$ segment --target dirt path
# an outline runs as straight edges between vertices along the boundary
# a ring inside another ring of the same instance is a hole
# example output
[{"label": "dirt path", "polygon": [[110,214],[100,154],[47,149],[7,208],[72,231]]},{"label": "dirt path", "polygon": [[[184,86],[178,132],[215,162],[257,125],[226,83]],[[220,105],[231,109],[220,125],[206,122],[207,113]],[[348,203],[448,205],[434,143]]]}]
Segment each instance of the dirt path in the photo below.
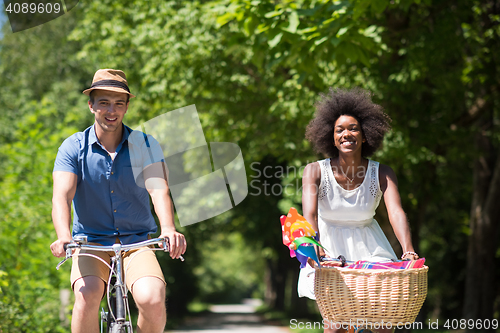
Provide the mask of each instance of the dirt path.
[{"label": "dirt path", "polygon": [[167,333],[180,333],[197,332],[202,331],[206,333],[234,332],[243,333],[257,332],[262,333],[291,333],[290,328],[281,326],[274,326],[263,323],[262,319],[259,315],[255,314],[255,304],[250,303],[248,304],[222,305],[216,305],[212,306],[209,313],[195,317],[188,318],[184,324],[176,330],[167,331]]}]

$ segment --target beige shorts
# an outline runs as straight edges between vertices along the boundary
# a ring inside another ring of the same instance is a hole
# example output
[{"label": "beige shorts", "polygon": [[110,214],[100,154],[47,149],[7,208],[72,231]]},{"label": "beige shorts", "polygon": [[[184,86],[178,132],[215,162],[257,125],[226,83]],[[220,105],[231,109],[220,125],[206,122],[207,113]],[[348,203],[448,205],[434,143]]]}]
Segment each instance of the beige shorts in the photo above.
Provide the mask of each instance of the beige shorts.
[{"label": "beige shorts", "polygon": [[[126,252],[123,257],[123,269],[125,273],[125,280],[128,290],[132,290],[132,285],[139,279],[143,277],[157,277],[165,283],[165,279],[158,261],[154,252],[145,247],[135,250]],[[88,276],[97,276],[107,284],[109,277],[109,268],[102,262],[95,258],[87,256],[77,256],[80,250],[76,250],[73,260],[71,275],[71,286],[73,287],[75,282],[80,278]],[[82,250],[81,253],[87,253],[95,255],[110,263],[110,259],[114,254],[114,252],[107,252],[88,250]]]}]

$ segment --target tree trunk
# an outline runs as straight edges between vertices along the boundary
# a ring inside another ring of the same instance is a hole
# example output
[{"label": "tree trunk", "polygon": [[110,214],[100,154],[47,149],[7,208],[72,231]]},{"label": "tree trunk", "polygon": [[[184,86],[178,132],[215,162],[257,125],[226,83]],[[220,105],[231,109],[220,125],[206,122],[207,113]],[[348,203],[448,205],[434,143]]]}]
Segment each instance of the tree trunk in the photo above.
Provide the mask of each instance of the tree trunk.
[{"label": "tree trunk", "polygon": [[265,304],[269,307],[275,310],[281,311],[285,310],[285,292],[287,272],[287,266],[284,262],[283,258],[279,257],[277,261],[269,259],[266,260],[266,281]]},{"label": "tree trunk", "polygon": [[487,122],[483,123],[482,130],[476,135],[476,146],[482,153],[477,159],[474,166],[473,183],[473,194],[471,210],[470,231],[467,255],[467,266],[465,288],[465,299],[463,313],[463,319],[493,319],[493,311],[496,294],[496,276],[495,257],[498,241],[498,226],[500,210],[500,154],[494,150],[490,137],[487,132],[492,124],[492,117]]},{"label": "tree trunk", "polygon": [[[494,146],[492,137],[498,127],[496,123],[498,116],[494,117],[498,109],[498,64],[497,57],[480,56],[480,65],[477,73],[484,74],[489,78],[484,83],[485,100],[488,105],[483,107],[484,113],[478,121],[479,131],[476,136],[476,148],[479,154],[474,166],[473,191],[470,225],[470,232],[467,256],[467,266],[465,286],[465,299],[463,313],[464,319],[492,319],[494,314],[494,304],[497,293],[495,259],[498,243],[498,225],[500,217],[500,151]],[[479,29],[478,36],[485,36],[490,30],[498,28],[498,22],[491,19],[500,13],[500,1],[487,1],[480,4],[481,15],[476,18]],[[498,34],[494,34],[491,38],[485,38],[485,48],[492,54],[497,54],[499,42]]]}]

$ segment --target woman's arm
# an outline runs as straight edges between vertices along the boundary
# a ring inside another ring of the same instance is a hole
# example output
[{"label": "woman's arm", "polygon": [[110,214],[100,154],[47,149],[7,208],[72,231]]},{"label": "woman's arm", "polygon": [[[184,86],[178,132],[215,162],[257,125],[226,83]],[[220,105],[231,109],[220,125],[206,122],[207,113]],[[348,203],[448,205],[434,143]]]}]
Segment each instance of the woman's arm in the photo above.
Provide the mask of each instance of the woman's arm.
[{"label": "woman's arm", "polygon": [[316,162],[307,165],[304,170],[302,181],[303,192],[302,197],[302,202],[303,214],[306,219],[312,226],[315,231],[318,232],[317,214],[318,204],[318,192],[320,183],[321,175],[320,165]]},{"label": "woman's arm", "polygon": [[[393,170],[388,166],[380,164],[379,173],[380,186],[384,196],[384,199],[390,222],[397,237],[402,247],[403,253],[411,252],[414,253],[414,248],[412,242],[409,224],[401,204],[401,200],[398,188],[397,178]],[[410,259],[418,259],[418,255],[408,254],[403,258]]]},{"label": "woman's arm", "polygon": [[[312,226],[312,227],[316,232],[319,237],[318,222],[317,218],[318,214],[318,195],[321,178],[321,170],[319,164],[316,162],[307,165],[304,170],[302,181],[302,191],[303,189],[302,200],[303,216]],[[323,248],[319,248],[319,252],[320,256],[325,255]],[[311,267],[312,265],[312,261],[310,261]]]}]

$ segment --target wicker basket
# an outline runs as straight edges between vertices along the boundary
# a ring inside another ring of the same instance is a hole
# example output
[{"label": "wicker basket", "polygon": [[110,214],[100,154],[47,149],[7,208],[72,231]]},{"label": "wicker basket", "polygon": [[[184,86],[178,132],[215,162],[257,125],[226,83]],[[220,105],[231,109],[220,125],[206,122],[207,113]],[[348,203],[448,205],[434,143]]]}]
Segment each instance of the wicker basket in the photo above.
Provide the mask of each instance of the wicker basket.
[{"label": "wicker basket", "polygon": [[390,324],[394,325],[414,322],[427,294],[427,276],[428,266],[420,268],[410,269],[354,269],[331,267],[316,268],[315,277],[315,294],[317,303],[324,320],[350,325],[353,323]]}]

